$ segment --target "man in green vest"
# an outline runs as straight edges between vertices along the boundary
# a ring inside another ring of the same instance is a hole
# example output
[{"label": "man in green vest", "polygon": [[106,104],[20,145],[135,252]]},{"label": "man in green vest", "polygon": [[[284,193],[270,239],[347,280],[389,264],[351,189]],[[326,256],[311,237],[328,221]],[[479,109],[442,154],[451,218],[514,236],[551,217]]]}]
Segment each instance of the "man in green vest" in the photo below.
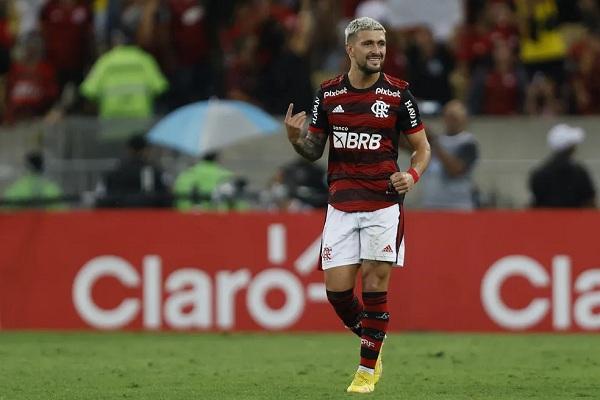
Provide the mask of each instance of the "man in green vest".
[{"label": "man in green vest", "polygon": [[86,97],[99,103],[99,115],[103,118],[147,118],[153,115],[154,99],[168,88],[168,83],[153,57],[137,46],[132,44],[131,36],[121,31],[116,31],[113,35],[114,47],[98,59],[80,87],[81,93]]},{"label": "man in green vest", "polygon": [[26,165],[29,172],[10,185],[5,191],[3,199],[7,209],[43,208],[49,210],[60,210],[68,208],[61,201],[64,195],[60,187],[56,184],[43,176],[44,162],[42,154],[38,152],[33,152],[26,155]]},{"label": "man in green vest", "polygon": [[[180,173],[175,182],[173,191],[177,200],[175,204],[177,209],[183,211],[187,211],[192,209],[205,210],[247,209],[247,205],[242,201],[235,197],[234,173],[219,165],[217,161],[218,156],[217,153],[208,153],[200,161]],[[225,187],[231,183],[231,193],[222,193],[223,196],[219,196],[220,191],[218,189]],[[219,201],[216,197],[223,197],[223,201]]]}]

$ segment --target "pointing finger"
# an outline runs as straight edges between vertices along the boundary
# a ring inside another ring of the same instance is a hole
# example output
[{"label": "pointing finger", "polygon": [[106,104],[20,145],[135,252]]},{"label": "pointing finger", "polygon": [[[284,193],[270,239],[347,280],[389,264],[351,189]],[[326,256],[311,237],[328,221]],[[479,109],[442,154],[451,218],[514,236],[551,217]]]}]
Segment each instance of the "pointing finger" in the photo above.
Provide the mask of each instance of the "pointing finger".
[{"label": "pointing finger", "polygon": [[290,103],[287,110],[285,118],[287,120],[291,117],[293,109],[293,103]]}]

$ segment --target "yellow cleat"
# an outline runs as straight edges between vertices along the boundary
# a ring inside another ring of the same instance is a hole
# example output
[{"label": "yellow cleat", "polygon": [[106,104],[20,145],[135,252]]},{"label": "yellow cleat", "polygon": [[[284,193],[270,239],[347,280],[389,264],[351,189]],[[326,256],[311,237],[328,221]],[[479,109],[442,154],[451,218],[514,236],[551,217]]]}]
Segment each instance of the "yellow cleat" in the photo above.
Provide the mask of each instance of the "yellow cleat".
[{"label": "yellow cleat", "polygon": [[376,363],[374,371],[374,384],[378,383],[381,377],[383,372],[382,353],[383,347],[383,343],[382,343]]},{"label": "yellow cleat", "polygon": [[347,389],[347,392],[354,393],[369,393],[373,392],[375,388],[374,385],[374,375],[364,371],[359,370],[355,374],[353,381]]}]

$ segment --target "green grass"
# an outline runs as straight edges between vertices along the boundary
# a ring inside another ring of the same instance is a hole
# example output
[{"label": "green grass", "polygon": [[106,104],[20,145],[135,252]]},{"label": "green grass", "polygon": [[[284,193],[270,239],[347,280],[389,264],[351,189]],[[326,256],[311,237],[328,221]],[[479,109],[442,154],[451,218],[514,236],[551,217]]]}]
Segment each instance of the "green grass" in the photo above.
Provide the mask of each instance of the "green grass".
[{"label": "green grass", "polygon": [[[283,399],[345,399],[358,396],[344,393],[358,362],[358,341],[349,334],[174,334],[2,332],[0,336],[0,400],[31,399]],[[386,340],[383,378],[370,398],[393,399],[600,399],[600,335],[481,335],[447,334],[393,334]]]}]

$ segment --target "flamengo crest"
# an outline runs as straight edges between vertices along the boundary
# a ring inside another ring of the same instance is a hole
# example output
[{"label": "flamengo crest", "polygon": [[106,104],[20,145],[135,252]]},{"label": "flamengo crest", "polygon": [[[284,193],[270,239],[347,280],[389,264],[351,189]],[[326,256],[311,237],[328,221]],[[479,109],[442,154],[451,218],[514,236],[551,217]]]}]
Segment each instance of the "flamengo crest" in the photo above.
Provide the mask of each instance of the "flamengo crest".
[{"label": "flamengo crest", "polygon": [[377,118],[387,118],[388,116],[388,112],[390,105],[380,100],[376,100],[374,104],[372,105],[371,110]]}]

